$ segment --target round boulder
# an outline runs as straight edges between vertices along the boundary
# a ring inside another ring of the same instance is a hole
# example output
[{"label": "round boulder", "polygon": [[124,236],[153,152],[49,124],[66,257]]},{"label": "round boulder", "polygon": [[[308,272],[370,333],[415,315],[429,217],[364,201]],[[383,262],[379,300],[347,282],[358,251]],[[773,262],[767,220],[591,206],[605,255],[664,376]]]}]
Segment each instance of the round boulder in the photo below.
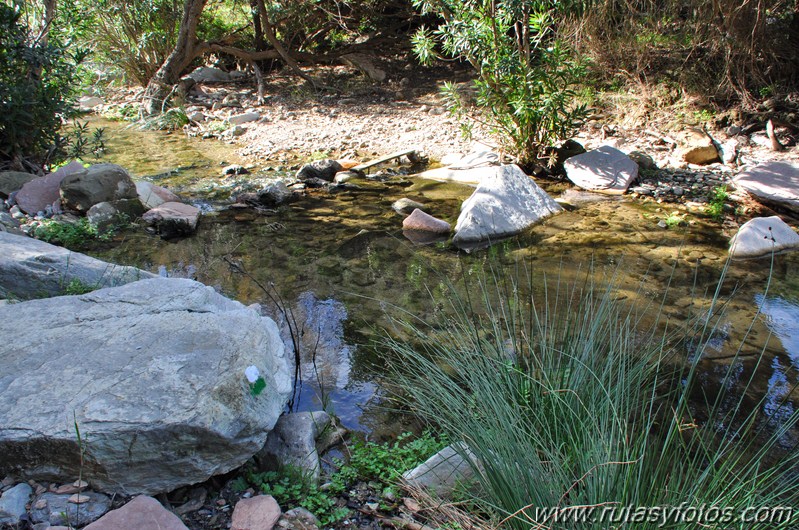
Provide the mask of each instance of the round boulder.
[{"label": "round boulder", "polygon": [[138,195],[135,184],[125,169],[115,164],[97,164],[92,166],[84,173],[78,173],[66,176],[60,183],[60,194],[65,208],[81,212],[86,212],[97,203],[115,201],[123,199],[137,199]]}]

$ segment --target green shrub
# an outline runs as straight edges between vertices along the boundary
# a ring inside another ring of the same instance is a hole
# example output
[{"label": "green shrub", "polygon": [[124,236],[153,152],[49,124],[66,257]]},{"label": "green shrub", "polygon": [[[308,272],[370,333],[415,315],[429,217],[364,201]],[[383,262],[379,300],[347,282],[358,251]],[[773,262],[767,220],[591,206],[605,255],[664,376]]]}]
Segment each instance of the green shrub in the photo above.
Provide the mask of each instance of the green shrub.
[{"label": "green shrub", "polygon": [[577,84],[585,74],[585,67],[574,58],[568,47],[554,36],[557,21],[569,8],[571,4],[549,0],[528,1],[518,0],[498,2],[490,0],[469,1],[463,0],[425,1],[414,0],[414,5],[425,14],[433,13],[441,16],[443,20],[434,31],[423,27],[413,38],[415,53],[422,63],[429,63],[435,56],[438,43],[444,56],[469,61],[478,74],[476,103],[481,115],[473,116],[453,83],[446,84],[443,91],[451,111],[461,119],[468,134],[470,126],[467,119],[471,117],[487,122],[498,135],[505,147],[524,166],[531,166],[543,156],[546,148],[573,135],[587,114],[586,106],[578,103]]},{"label": "green shrub", "polygon": [[75,222],[66,222],[49,219],[41,221],[34,229],[31,235],[37,239],[47,242],[57,244],[72,249],[80,248],[86,245],[89,241],[97,239],[105,239],[109,237],[109,233],[100,234],[95,226],[91,225],[86,218],[81,218]]},{"label": "green shrub", "polygon": [[724,215],[724,207],[726,202],[729,198],[729,194],[726,186],[719,186],[714,188],[709,198],[710,200],[705,209],[705,213],[717,222],[722,222]]},{"label": "green shrub", "polygon": [[426,432],[413,439],[409,433],[401,434],[395,442],[379,444],[373,442],[357,443],[348,449],[349,457],[346,461],[336,460],[337,469],[329,478],[329,487],[322,491],[315,482],[294,469],[285,469],[280,472],[257,472],[249,470],[235,480],[232,488],[242,492],[251,486],[275,498],[282,507],[301,506],[315,514],[325,526],[333,525],[349,515],[350,510],[338,506],[334,496],[345,492],[359,482],[378,482],[382,487],[395,488],[401,474],[424,461],[446,445],[445,441]]},{"label": "green shrub", "polygon": [[65,142],[59,131],[63,120],[72,114],[73,87],[77,65],[86,57],[86,51],[59,42],[51,36],[48,40],[36,38],[23,22],[20,11],[3,3],[0,7],[0,166],[33,169],[39,169],[66,156]]},{"label": "green shrub", "polygon": [[[702,352],[724,305],[718,300],[696,324],[678,333],[658,332],[659,314],[645,314],[617,302],[613,287],[602,290],[590,287],[545,289],[540,300],[516,278],[483,278],[465,290],[468,298],[451,300],[450,310],[428,328],[404,322],[408,341],[386,340],[386,345],[394,356],[393,379],[412,408],[454,440],[464,442],[480,464],[472,464],[480,487],[476,500],[493,527],[527,529],[534,528],[705,528],[696,521],[617,521],[581,519],[593,506],[598,514],[606,507],[695,507],[723,507],[736,516],[747,507],[799,506],[799,456],[791,437],[799,418],[788,397],[769,404],[767,395],[752,403],[746,393],[754,383],[743,376],[740,388],[725,383],[733,380],[740,350],[731,361],[719,389],[705,389],[698,374],[699,355],[686,353],[686,344],[693,344],[693,352]],[[790,523],[756,522],[743,526],[733,519],[734,528],[791,528]],[[780,460],[773,453],[787,442],[791,448]],[[707,526],[729,529],[730,523]],[[535,512],[538,507],[554,511]]]}]

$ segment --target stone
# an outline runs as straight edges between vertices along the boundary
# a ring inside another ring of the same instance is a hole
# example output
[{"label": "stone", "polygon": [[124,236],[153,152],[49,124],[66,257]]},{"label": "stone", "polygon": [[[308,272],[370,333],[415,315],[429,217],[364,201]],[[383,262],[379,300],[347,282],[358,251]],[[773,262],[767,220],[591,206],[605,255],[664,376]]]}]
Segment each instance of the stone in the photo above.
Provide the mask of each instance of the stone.
[{"label": "stone", "polygon": [[142,215],[142,219],[151,226],[155,227],[156,231],[165,239],[176,237],[191,235],[196,229],[201,212],[199,208],[189,205],[177,202],[166,202],[146,212]]},{"label": "stone", "polygon": [[576,185],[589,191],[613,195],[624,194],[630,185],[638,177],[638,164],[625,154],[617,149],[606,145],[599,148],[567,159],[564,163],[567,178]]},{"label": "stone", "polygon": [[260,113],[256,112],[248,112],[239,114],[231,116],[226,120],[231,124],[236,125],[240,125],[246,123],[253,122],[259,120],[261,117]]},{"label": "stone", "polygon": [[426,213],[419,209],[414,209],[412,213],[403,220],[403,230],[413,230],[441,234],[450,232],[451,228],[450,224],[445,221],[436,218]]},{"label": "stone", "polygon": [[85,502],[78,504],[69,502],[70,494],[59,494],[47,492],[35,497],[31,509],[31,518],[34,523],[48,523],[52,525],[65,525],[73,527],[79,527],[84,526],[95,521],[107,512],[111,505],[111,499],[105,495],[93,492],[86,492],[82,494],[89,499]]},{"label": "stone", "polygon": [[652,156],[640,151],[634,151],[629,153],[628,157],[638,165],[639,169],[650,170],[658,170],[657,164]]},{"label": "stone", "polygon": [[117,164],[96,164],[89,167],[86,171],[66,176],[60,183],[60,195],[65,208],[85,213],[94,205],[101,202],[107,202],[125,199],[139,199],[135,184],[126,170]]},{"label": "stone", "polygon": [[84,530],[188,530],[179,517],[165,508],[154,498],[142,495],[136,497],[120,508],[110,511],[94,522],[84,528]]},{"label": "stone", "polygon": [[116,225],[124,224],[132,221],[140,217],[145,211],[143,206],[138,199],[124,199],[111,202],[103,202],[93,205],[86,213],[87,220],[101,232],[104,232]]},{"label": "stone", "polygon": [[237,502],[232,515],[231,525],[230,530],[272,530],[282,514],[280,507],[274,498],[269,495],[259,495],[254,497],[242,499]]},{"label": "stone", "polygon": [[78,99],[79,110],[82,112],[85,112],[93,110],[96,107],[104,104],[104,99],[94,96],[83,96]]},{"label": "stone", "polygon": [[45,209],[48,205],[52,205],[56,201],[60,200],[60,185],[63,179],[68,176],[82,174],[87,171],[80,162],[72,162],[50,174],[43,177],[36,178],[24,184],[16,196],[16,200],[17,204],[23,212],[30,214],[34,214]]},{"label": "stone", "polygon": [[374,63],[374,58],[364,53],[352,53],[341,56],[341,59],[361,71],[373,81],[381,84],[387,77],[386,71],[378,67]]},{"label": "stone", "polygon": [[297,171],[295,177],[302,181],[307,181],[315,179],[319,179],[328,182],[333,182],[336,173],[344,169],[342,165],[337,161],[332,159],[323,159],[306,164]]},{"label": "stone", "polygon": [[[176,278],[154,278],[80,295],[22,302],[0,307],[0,336],[15,338],[0,345],[0,474],[16,474],[26,479],[63,482],[81,474],[95,490],[127,495],[167,492],[238,468],[260,450],[285,406],[292,389],[292,376],[276,322],[196,281]],[[260,385],[250,385],[245,371],[258,370]],[[82,462],[74,425],[80,430],[84,451]]]},{"label": "stone", "polygon": [[[401,477],[405,482],[414,487],[427,490],[431,493],[441,498],[449,498],[459,485],[469,482],[474,476],[474,457],[463,444],[457,446],[453,445],[446,447],[415,468],[404,473]],[[469,461],[464,455],[469,454]]]},{"label": "stone", "polygon": [[26,506],[33,492],[32,487],[25,483],[21,483],[4,492],[0,498],[0,525],[4,524],[14,526],[20,523],[20,519],[26,514]]},{"label": "stone", "polygon": [[220,82],[226,82],[231,80],[230,75],[226,72],[217,68],[209,67],[198,67],[186,76],[192,79],[197,83]]},{"label": "stone", "polygon": [[234,164],[235,165],[230,165],[223,168],[223,174],[227,176],[236,175],[240,175],[249,174],[249,170],[242,165]]},{"label": "stone", "polygon": [[778,216],[755,218],[742,225],[737,233],[730,241],[730,257],[734,259],[751,259],[770,256],[774,253],[778,254],[799,249],[799,235]]},{"label": "stone", "polygon": [[420,203],[412,200],[408,198],[400,198],[392,204],[392,209],[397,213],[403,215],[407,215],[411,214],[414,210],[418,209],[422,211],[425,211],[427,207]]},{"label": "stone", "polygon": [[21,189],[23,185],[30,181],[39,177],[36,175],[28,173],[16,171],[2,171],[0,174],[0,198],[8,198],[10,194]]},{"label": "stone", "polygon": [[61,295],[71,282],[78,281],[83,285],[97,288],[121,285],[142,279],[155,277],[155,275],[137,268],[112,264],[57,246],[25,236],[0,232],[0,298],[27,299]]},{"label": "stone", "polygon": [[298,507],[299,508],[294,508],[284,513],[278,522],[278,527],[290,530],[318,530],[322,525],[321,523],[311,512],[304,508]]},{"label": "stone", "polygon": [[722,162],[727,165],[731,165],[735,163],[737,159],[740,145],[740,142],[735,138],[729,138],[722,146]]},{"label": "stone", "polygon": [[500,157],[498,153],[488,150],[481,150],[469,154],[451,163],[445,167],[430,170],[422,172],[417,176],[433,180],[458,182],[465,184],[476,185],[480,184],[482,177],[491,173],[485,171],[486,166],[495,166],[500,164]]},{"label": "stone", "polygon": [[260,205],[267,207],[274,207],[287,202],[294,198],[294,193],[290,190],[288,188],[284,181],[278,180],[268,184],[262,189],[257,192],[258,201]]},{"label": "stone", "polygon": [[547,216],[559,212],[563,209],[527,175],[516,164],[503,166],[482,168],[485,174],[476,190],[463,204],[455,228],[454,244],[459,246],[491,241],[519,233]]},{"label": "stone", "polygon": [[780,206],[799,213],[799,163],[787,161],[773,161],[760,164],[748,170],[739,173],[733,180],[734,186],[747,192],[758,200],[767,204]]},{"label": "stone", "polygon": [[685,132],[683,146],[680,152],[681,159],[688,164],[705,165],[721,161],[719,152],[711,138],[702,129],[691,129]]},{"label": "stone", "polygon": [[199,111],[195,111],[188,114],[187,113],[187,117],[190,121],[197,122],[204,122],[206,118],[205,114],[203,112]]},{"label": "stone", "polygon": [[166,202],[181,202],[180,198],[168,189],[153,184],[145,181],[137,181],[135,184],[139,200],[147,210],[155,208]]},{"label": "stone", "polygon": [[300,470],[305,475],[315,480],[319,479],[321,469],[316,446],[316,439],[330,424],[330,416],[321,410],[313,412],[303,412],[286,414],[281,417],[268,437],[264,448],[256,455],[263,467],[282,467],[291,466]]}]

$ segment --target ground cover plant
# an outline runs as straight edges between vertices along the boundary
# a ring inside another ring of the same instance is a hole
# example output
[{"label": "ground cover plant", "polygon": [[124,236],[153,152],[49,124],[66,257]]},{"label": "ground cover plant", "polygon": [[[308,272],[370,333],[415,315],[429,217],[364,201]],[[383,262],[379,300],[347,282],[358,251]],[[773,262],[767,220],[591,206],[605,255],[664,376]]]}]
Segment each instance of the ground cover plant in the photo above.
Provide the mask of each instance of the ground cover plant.
[{"label": "ground cover plant", "polygon": [[764,507],[794,507],[799,505],[799,482],[796,428],[799,415],[786,397],[767,412],[765,397],[747,401],[752,378],[735,383],[733,358],[718,387],[702,385],[698,370],[701,354],[726,306],[716,295],[711,306],[687,325],[667,324],[658,299],[643,309],[617,302],[613,287],[585,284],[567,286],[556,282],[535,292],[525,277],[532,269],[526,269],[513,279],[491,272],[460,291],[467,294],[450,299],[439,320],[428,324],[410,319],[399,322],[406,339],[387,339],[385,345],[395,357],[392,372],[402,400],[477,458],[471,460],[477,482],[473,500],[478,508],[467,514],[478,528],[519,528],[793,528],[784,514],[744,522],[739,518]]}]

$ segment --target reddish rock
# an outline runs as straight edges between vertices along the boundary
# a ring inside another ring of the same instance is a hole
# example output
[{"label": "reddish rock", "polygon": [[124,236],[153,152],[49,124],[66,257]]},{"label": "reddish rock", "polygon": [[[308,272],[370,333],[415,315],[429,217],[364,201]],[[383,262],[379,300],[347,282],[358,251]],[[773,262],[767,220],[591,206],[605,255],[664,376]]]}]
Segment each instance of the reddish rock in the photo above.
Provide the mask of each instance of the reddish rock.
[{"label": "reddish rock", "polygon": [[201,211],[193,206],[176,202],[166,202],[157,207],[150,210],[143,214],[142,219],[149,224],[155,227],[158,232],[162,237],[167,238],[189,235],[195,231]]},{"label": "reddish rock", "polygon": [[232,518],[231,530],[272,530],[279,519],[281,515],[281,510],[278,504],[272,496],[266,495],[260,495],[255,497],[240,500],[235,506]]},{"label": "reddish rock", "polygon": [[146,496],[138,496],[120,508],[109,512],[99,519],[86,527],[84,530],[128,530],[132,529],[143,530],[188,530],[179,517],[164,508],[156,499]]},{"label": "reddish rock", "polygon": [[34,215],[60,199],[60,185],[63,179],[68,176],[86,171],[82,164],[78,162],[71,162],[71,163],[50,174],[43,177],[36,178],[24,184],[16,196],[16,200],[18,205],[23,212]]},{"label": "reddish rock", "polygon": [[181,202],[180,198],[175,194],[167,189],[145,181],[139,181],[135,183],[139,199],[144,206],[148,209],[154,208],[166,202]]},{"label": "reddish rock", "polygon": [[436,218],[428,214],[417,208],[403,221],[403,230],[412,230],[436,233],[448,233],[451,229],[450,224],[445,221]]}]

